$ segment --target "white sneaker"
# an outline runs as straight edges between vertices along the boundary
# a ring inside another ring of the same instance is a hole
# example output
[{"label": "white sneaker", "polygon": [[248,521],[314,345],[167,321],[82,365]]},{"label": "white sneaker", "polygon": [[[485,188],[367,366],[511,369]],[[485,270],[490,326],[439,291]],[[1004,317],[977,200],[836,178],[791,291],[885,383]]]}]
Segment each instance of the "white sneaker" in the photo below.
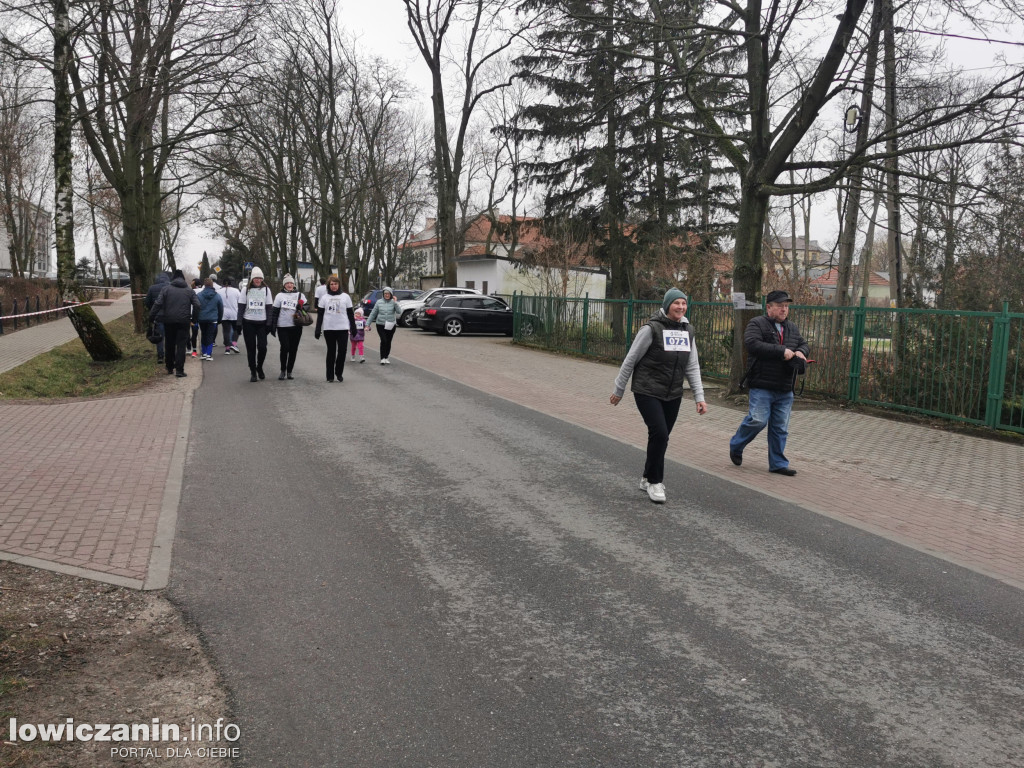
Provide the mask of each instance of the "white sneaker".
[{"label": "white sneaker", "polygon": [[658,483],[654,484],[650,484],[647,489],[648,495],[651,500],[656,503],[664,503],[666,500],[665,487],[663,483]]},{"label": "white sneaker", "polygon": [[384,358],[386,359],[383,359],[382,363],[386,365],[390,365],[390,361],[389,358]]},{"label": "white sneaker", "polygon": [[231,348],[229,346],[227,349],[226,347],[224,354],[226,355],[230,355],[232,352]]},{"label": "white sneaker", "polygon": [[647,491],[649,487],[649,483],[645,477],[642,477],[639,483],[639,489],[643,491]]},{"label": "white sneaker", "polygon": [[351,355],[351,360],[353,363],[356,359],[356,357],[355,355]]}]

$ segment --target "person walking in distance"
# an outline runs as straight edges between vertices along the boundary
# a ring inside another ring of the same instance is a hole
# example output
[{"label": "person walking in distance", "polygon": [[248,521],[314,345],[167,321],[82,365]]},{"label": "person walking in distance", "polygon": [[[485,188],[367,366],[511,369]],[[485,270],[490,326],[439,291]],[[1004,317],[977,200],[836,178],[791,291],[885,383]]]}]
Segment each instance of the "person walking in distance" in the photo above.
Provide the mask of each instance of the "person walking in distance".
[{"label": "person walking in distance", "polygon": [[293,379],[292,373],[303,328],[294,323],[295,310],[306,303],[306,296],[296,289],[295,279],[287,273],[282,280],[283,289],[274,299],[273,319],[271,333],[275,333],[280,343],[280,371],[279,380]]},{"label": "person walking in distance", "polygon": [[384,287],[382,291],[382,296],[374,305],[368,320],[370,327],[375,324],[379,339],[380,365],[389,365],[392,342],[400,312],[398,304],[390,287]]},{"label": "person walking in distance", "polygon": [[215,288],[213,278],[207,277],[204,282],[203,290],[197,295],[200,305],[198,319],[201,335],[201,360],[206,361],[212,361],[212,353],[217,331],[217,325],[223,320],[223,300]]},{"label": "person walking in distance", "polygon": [[241,353],[237,347],[237,339],[234,328],[238,318],[238,306],[241,300],[241,294],[230,277],[225,277],[220,292],[224,307],[222,322],[222,336],[225,349],[224,355],[237,354]]},{"label": "person walking in distance", "polygon": [[[189,342],[187,346],[187,350],[194,359],[198,356],[199,326],[199,322],[193,321],[190,330]],[[203,285],[198,278],[193,278],[191,285],[195,293],[198,294],[203,290]]]},{"label": "person walking in distance", "polygon": [[354,322],[351,337],[351,359],[354,363],[356,359],[356,353],[358,350],[360,363],[365,363],[364,346],[365,333],[368,323],[364,316],[363,310],[357,307],[354,311]]},{"label": "person walking in distance", "polygon": [[785,454],[790,417],[793,403],[796,376],[805,370],[809,348],[795,324],[788,320],[791,298],[785,291],[771,291],[766,298],[766,314],[752,319],[744,331],[744,344],[748,357],[748,367],[742,383],[749,385],[749,410],[729,444],[730,459],[737,466],[742,464],[744,448],[767,426],[769,472],[792,477],[797,471],[790,467]]},{"label": "person walking in distance", "polygon": [[168,374],[175,373],[179,377],[185,377],[184,366],[186,355],[186,348],[191,324],[197,320],[200,307],[200,302],[194,290],[189,286],[180,270],[175,270],[169,283],[156,299],[153,312],[154,320],[163,324],[165,335],[165,366]]},{"label": "person walking in distance", "polygon": [[632,376],[631,388],[638,409],[648,429],[647,455],[639,489],[646,491],[651,501],[662,504],[667,500],[664,483],[665,459],[669,438],[680,409],[685,379],[692,389],[698,416],[707,413],[697,351],[692,332],[686,317],[687,299],[682,291],[672,287],[664,296],[661,309],[639,330],[616,377],[610,402],[614,407],[621,401],[627,384]]},{"label": "person walking in distance", "polygon": [[355,320],[351,297],[341,289],[340,277],[332,274],[327,281],[327,289],[320,298],[317,309],[317,318],[314,336],[317,340],[323,335],[327,345],[326,360],[326,382],[342,382],[350,329],[354,326]]},{"label": "person walking in distance", "polygon": [[[156,277],[154,284],[149,287],[147,294],[144,300],[144,305],[150,312],[150,318],[156,330],[161,337],[165,336],[165,331],[161,323],[157,323],[152,316],[155,303],[161,292],[170,284],[171,276],[169,272],[161,271]],[[165,355],[165,340],[161,340],[156,344],[157,364],[163,364]]]},{"label": "person walking in distance", "polygon": [[242,318],[242,330],[250,372],[250,383],[265,379],[263,365],[267,351],[267,336],[271,318],[271,308],[273,304],[273,293],[264,283],[263,272],[258,266],[252,270],[245,295],[241,297],[237,312]]}]

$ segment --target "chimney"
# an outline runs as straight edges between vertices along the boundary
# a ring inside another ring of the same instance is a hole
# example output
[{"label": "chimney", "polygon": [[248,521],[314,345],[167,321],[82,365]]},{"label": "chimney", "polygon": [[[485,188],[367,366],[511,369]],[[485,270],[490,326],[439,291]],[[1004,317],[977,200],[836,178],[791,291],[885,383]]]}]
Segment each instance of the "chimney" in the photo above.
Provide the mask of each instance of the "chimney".
[{"label": "chimney", "polygon": [[434,227],[437,221],[437,218],[426,217],[426,228],[429,229]]}]

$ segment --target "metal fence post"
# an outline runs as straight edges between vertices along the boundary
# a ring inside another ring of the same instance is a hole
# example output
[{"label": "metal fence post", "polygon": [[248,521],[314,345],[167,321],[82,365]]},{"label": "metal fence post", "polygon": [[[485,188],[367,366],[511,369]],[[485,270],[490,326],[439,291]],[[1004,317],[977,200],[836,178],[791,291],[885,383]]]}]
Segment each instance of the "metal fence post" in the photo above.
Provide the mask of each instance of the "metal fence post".
[{"label": "metal fence post", "polygon": [[0,334],[1,336],[4,332],[3,327],[3,315],[2,302],[0,302]]},{"label": "metal fence post", "polygon": [[625,348],[627,355],[632,339],[632,333],[634,318],[634,308],[633,297],[630,295],[627,305],[627,320],[625,336]]},{"label": "metal fence post", "polygon": [[1008,358],[1010,322],[1009,313],[1009,302],[1004,300],[1001,314],[993,320],[993,334],[990,352],[990,368],[985,418],[986,426],[996,429],[1001,421],[1002,405],[1004,394]]},{"label": "metal fence post", "polygon": [[13,326],[14,330],[18,330],[18,320],[17,316],[19,313],[18,304],[18,300],[16,297],[13,301]]},{"label": "metal fence post", "polygon": [[858,308],[855,311],[852,335],[852,343],[849,374],[848,391],[847,398],[852,403],[856,403],[859,398],[859,388],[861,380],[865,331],[866,327],[866,296],[861,296]]},{"label": "metal fence post", "polygon": [[582,328],[581,351],[581,355],[587,355],[588,339],[589,313],[589,292],[584,295],[583,306]]}]

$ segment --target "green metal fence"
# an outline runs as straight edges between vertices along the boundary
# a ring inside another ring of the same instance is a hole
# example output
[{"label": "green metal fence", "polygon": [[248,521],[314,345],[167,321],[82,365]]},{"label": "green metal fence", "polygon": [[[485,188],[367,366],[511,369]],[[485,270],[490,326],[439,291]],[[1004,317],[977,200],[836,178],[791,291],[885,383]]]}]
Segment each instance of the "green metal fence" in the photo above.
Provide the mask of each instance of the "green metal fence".
[{"label": "green metal fence", "polygon": [[[854,402],[864,403],[1024,433],[1024,314],[1010,314],[1006,305],[1001,313],[907,309],[868,308],[863,301],[859,307],[794,306],[790,314],[809,343],[816,364],[809,367],[804,391]],[[513,296],[515,340],[526,344],[616,361],[623,358],[638,329],[661,307],[658,301],[608,300],[517,295]],[[731,303],[690,303],[687,315],[695,333],[704,377],[728,379],[730,369],[734,312]]]}]

